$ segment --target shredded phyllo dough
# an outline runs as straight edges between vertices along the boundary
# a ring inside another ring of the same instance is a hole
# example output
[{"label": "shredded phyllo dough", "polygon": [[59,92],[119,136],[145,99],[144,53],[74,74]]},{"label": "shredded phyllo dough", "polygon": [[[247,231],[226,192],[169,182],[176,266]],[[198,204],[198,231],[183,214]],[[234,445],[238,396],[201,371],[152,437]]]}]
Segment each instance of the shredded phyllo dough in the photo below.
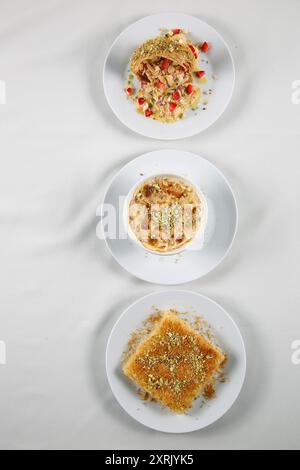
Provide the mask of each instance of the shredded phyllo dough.
[{"label": "shredded phyllo dough", "polygon": [[129,204],[129,223],[132,231],[137,239],[148,249],[152,251],[163,252],[170,252],[176,250],[190,242],[194,238],[204,219],[204,205],[194,187],[184,180],[178,177],[161,175],[144,180],[142,184],[136,189]]},{"label": "shredded phyllo dough", "polygon": [[184,117],[185,113],[189,108],[196,109],[199,103],[201,95],[201,89],[193,84],[193,75],[202,80],[206,72],[198,70],[197,61],[201,50],[207,52],[205,44],[195,46],[182,29],[173,29],[161,36],[149,40],[134,51],[130,64],[131,74],[129,78],[130,85],[134,74],[140,82],[140,88],[136,91],[132,85],[126,89],[127,94],[134,101],[137,111],[149,118],[163,122],[174,122]]},{"label": "shredded phyllo dough", "polygon": [[206,399],[215,398],[215,384],[217,380],[224,382],[223,368],[227,358],[220,348],[202,332],[202,328],[206,329],[204,320],[198,320],[198,329],[192,328],[188,322],[179,317],[179,313],[174,310],[168,310],[164,312],[157,312],[145,321],[142,329],[134,333],[129,341],[127,353],[124,355],[123,372],[129,378],[139,387],[139,393],[143,398],[157,401],[176,413],[182,413],[188,410],[192,405],[193,401],[201,395]]}]

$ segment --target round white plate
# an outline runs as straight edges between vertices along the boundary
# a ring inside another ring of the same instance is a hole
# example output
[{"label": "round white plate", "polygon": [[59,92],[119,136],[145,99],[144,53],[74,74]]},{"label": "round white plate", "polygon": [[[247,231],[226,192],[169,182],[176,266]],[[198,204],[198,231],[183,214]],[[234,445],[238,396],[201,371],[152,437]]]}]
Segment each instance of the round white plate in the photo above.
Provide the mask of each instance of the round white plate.
[{"label": "round white plate", "polygon": [[[103,225],[105,229],[104,237],[108,248],[112,255],[121,266],[133,275],[146,281],[161,284],[180,284],[192,281],[204,275],[213,269],[224,259],[232,244],[235,236],[237,225],[237,208],[233,192],[228,182],[220,171],[208,161],[195,154],[179,150],[160,150],[144,154],[131,161],[122,168],[113,179],[104,197],[102,215]],[[144,179],[157,174],[169,174],[178,175],[188,180],[204,194],[207,205],[207,219],[202,249],[196,249],[192,243],[182,253],[165,256],[148,252],[128,237],[123,219],[124,205],[128,194],[134,186]],[[111,217],[107,223],[108,208],[112,208]],[[116,220],[118,222],[117,226],[113,227]]]},{"label": "round white plate", "polygon": [[[199,133],[214,123],[225,110],[231,98],[234,86],[235,74],[233,59],[228,46],[216,30],[198,18],[180,13],[163,13],[146,17],[134,23],[125,29],[116,39],[109,50],[104,65],[103,76],[104,92],[111,108],[120,121],[132,130],[145,136],[160,139],[180,139]],[[134,104],[126,96],[125,91],[128,74],[130,57],[135,49],[148,39],[158,36],[162,27],[170,29],[177,28],[188,29],[194,42],[202,42],[206,41],[211,45],[211,49],[205,54],[199,54],[206,62],[199,62],[200,70],[205,70],[209,79],[208,84],[200,85],[203,91],[212,89],[212,95],[205,96],[209,101],[205,111],[200,105],[196,112],[189,111],[185,118],[175,123],[163,123],[149,119],[136,112]]]},{"label": "round white plate", "polygon": [[[132,417],[144,425],[159,431],[173,433],[183,433],[198,430],[207,426],[214,422],[226,413],[238,397],[244,381],[246,369],[246,353],[242,337],[237,326],[229,315],[222,307],[212,300],[195,292],[179,290],[153,293],[138,300],[126,309],[115,324],[108,340],[106,352],[106,366],[107,376],[113,393],[122,408]],[[122,355],[126,348],[131,332],[135,331],[153,310],[153,306],[163,309],[174,308],[182,312],[187,311],[200,314],[212,327],[219,345],[228,355],[228,360],[225,370],[226,381],[217,385],[216,390],[216,397],[201,407],[201,397],[196,400],[187,414],[183,415],[176,415],[154,402],[143,402],[138,395],[135,385],[123,375],[121,367]]]}]

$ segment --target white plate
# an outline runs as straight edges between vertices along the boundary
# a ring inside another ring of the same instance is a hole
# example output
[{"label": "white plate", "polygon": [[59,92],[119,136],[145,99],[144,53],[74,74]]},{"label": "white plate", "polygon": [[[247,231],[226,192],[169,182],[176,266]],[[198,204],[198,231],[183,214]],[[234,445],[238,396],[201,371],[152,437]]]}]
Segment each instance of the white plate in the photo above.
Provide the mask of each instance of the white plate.
[{"label": "white plate", "polygon": [[[222,37],[208,24],[195,17],[179,13],[163,13],[146,17],[134,23],[125,29],[116,39],[109,50],[105,61],[103,73],[103,81],[105,94],[111,108],[120,121],[134,131],[148,137],[160,139],[180,139],[199,133],[214,123],[225,110],[231,98],[234,86],[235,74],[233,59],[229,49]],[[207,41],[212,46],[208,53],[199,55],[209,60],[209,64],[200,61],[201,69],[206,71],[210,82],[201,86],[204,91],[211,88],[214,92],[208,96],[209,100],[206,111],[200,106],[196,113],[190,111],[185,118],[175,123],[163,123],[148,119],[136,112],[134,104],[126,98],[124,90],[128,76],[129,62],[133,51],[146,40],[158,36],[162,27],[170,29],[178,27],[190,31],[192,38],[197,42]],[[219,78],[215,81],[211,75],[215,75]]]},{"label": "white plate", "polygon": [[[153,293],[138,300],[126,309],[113,328],[107,343],[106,356],[106,368],[108,379],[113,393],[122,408],[132,417],[144,425],[159,431],[173,433],[183,433],[198,430],[207,426],[214,422],[226,413],[238,397],[244,381],[246,369],[246,353],[242,337],[237,326],[227,312],[214,301],[195,292],[179,290],[181,291],[168,291]],[[176,415],[156,403],[148,402],[143,402],[137,394],[136,388],[123,374],[121,368],[122,353],[126,350],[127,343],[130,337],[130,333],[138,328],[144,319],[152,312],[153,306],[163,309],[174,308],[183,312],[190,311],[200,314],[211,325],[220,346],[228,355],[228,362],[225,369],[226,382],[217,385],[216,397],[200,407],[201,397],[197,399],[188,414],[182,415]]]},{"label": "white plate", "polygon": [[[161,284],[180,284],[194,280],[204,275],[213,269],[224,259],[232,244],[235,236],[237,225],[237,208],[232,189],[222,173],[208,161],[192,153],[179,150],[161,150],[145,154],[133,160],[124,166],[113,179],[104,197],[104,209],[106,204],[114,207],[116,211],[116,217],[120,222],[120,229],[122,227],[125,200],[132,187],[144,179],[156,174],[169,174],[178,175],[188,180],[204,194],[207,205],[207,219],[203,245],[201,249],[195,249],[193,244],[180,254],[164,256],[148,252],[129,238],[116,238],[114,231],[105,234],[106,244],[112,255],[121,266],[133,275],[146,281]],[[127,233],[124,226],[122,237]]]}]

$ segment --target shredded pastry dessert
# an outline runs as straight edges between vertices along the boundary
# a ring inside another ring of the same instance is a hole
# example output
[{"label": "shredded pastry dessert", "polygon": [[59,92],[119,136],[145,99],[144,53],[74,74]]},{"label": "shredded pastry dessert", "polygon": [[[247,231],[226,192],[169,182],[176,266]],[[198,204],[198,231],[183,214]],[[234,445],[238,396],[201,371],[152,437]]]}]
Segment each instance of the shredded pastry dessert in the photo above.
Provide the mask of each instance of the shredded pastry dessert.
[{"label": "shredded pastry dessert", "polygon": [[129,203],[129,225],[134,235],[143,245],[147,249],[160,253],[171,252],[180,248],[188,243],[193,239],[205,220],[205,204],[194,187],[188,182],[182,178],[170,175],[158,175],[143,181],[136,189]]},{"label": "shredded pastry dessert", "polygon": [[131,85],[126,90],[127,95],[133,99],[138,112],[149,118],[163,122],[174,122],[183,117],[189,108],[194,109],[198,106],[201,95],[201,89],[193,84],[193,76],[202,79],[206,72],[198,69],[197,60],[201,52],[207,52],[208,44],[196,45],[190,40],[182,29],[173,29],[163,35],[147,41],[135,50],[131,58],[130,67],[132,73],[136,76],[140,83],[140,88],[135,91]]},{"label": "shredded pastry dessert", "polygon": [[149,334],[126,359],[123,368],[124,374],[130,379],[145,393],[175,413],[184,413],[191,407],[193,400],[202,394],[214,394],[213,386],[216,376],[221,370],[224,365],[226,358],[225,354],[215,345],[210,342],[205,336],[196,331],[177,315],[176,311],[167,310],[155,324],[154,328]]}]

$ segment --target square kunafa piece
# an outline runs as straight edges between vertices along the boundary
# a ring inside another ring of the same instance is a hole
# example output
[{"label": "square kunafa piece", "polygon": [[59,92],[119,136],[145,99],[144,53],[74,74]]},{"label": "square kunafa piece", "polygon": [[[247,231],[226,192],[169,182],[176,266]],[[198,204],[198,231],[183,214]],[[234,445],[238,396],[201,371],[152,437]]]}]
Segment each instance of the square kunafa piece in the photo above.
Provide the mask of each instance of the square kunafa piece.
[{"label": "square kunafa piece", "polygon": [[225,363],[225,356],[219,348],[214,345],[201,334],[192,329],[184,320],[180,319],[174,311],[169,310],[164,313],[162,317],[145,340],[141,342],[125,363],[123,367],[124,374],[136,384],[139,388],[148,393],[152,398],[176,413],[183,413],[191,407],[193,400],[203,393],[207,387],[214,383],[215,377]]}]

